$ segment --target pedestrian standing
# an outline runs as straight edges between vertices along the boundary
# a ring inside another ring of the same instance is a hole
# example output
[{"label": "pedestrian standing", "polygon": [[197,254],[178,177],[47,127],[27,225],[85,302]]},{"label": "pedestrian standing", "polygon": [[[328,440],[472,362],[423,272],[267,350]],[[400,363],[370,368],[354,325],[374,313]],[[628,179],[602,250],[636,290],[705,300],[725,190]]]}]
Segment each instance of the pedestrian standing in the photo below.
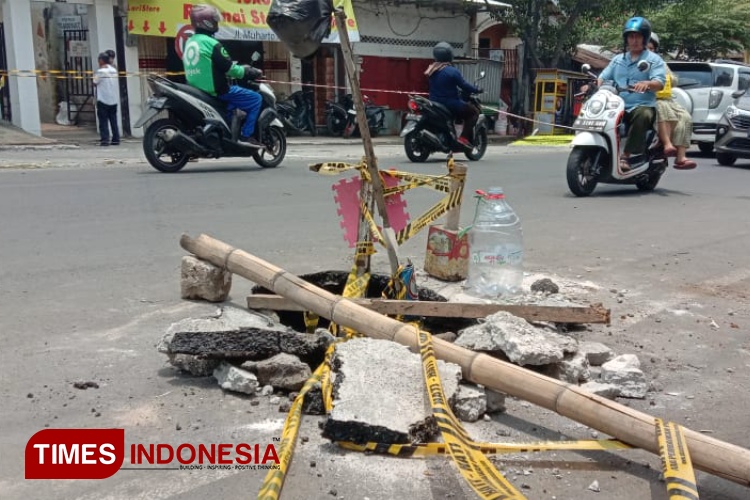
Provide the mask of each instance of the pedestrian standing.
[{"label": "pedestrian standing", "polygon": [[[96,110],[99,123],[100,141],[100,146],[119,145],[120,141],[120,136],[117,121],[117,108],[119,100],[117,71],[109,64],[110,56],[105,52],[99,54],[98,59],[99,68],[94,75],[93,81],[96,91]],[[110,141],[110,127],[111,129],[111,144]]]}]

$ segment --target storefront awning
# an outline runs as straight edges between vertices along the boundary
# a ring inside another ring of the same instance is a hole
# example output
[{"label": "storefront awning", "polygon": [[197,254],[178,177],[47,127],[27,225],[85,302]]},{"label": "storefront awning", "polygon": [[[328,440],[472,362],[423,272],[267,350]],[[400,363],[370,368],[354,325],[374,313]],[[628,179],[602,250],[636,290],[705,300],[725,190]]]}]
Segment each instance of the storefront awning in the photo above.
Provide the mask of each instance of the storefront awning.
[{"label": "storefront awning", "polygon": [[[156,0],[128,0],[128,30],[129,34],[169,37],[176,37],[190,31],[189,14],[194,4],[189,2]],[[280,41],[267,24],[266,20],[271,2],[267,0],[263,1],[253,0],[201,0],[200,3],[214,5],[221,13],[223,18],[216,38],[223,40]],[[359,34],[351,0],[343,0],[347,20],[349,37],[352,42],[359,42]],[[323,42],[338,43],[339,37],[332,18],[332,29],[329,37]]]}]

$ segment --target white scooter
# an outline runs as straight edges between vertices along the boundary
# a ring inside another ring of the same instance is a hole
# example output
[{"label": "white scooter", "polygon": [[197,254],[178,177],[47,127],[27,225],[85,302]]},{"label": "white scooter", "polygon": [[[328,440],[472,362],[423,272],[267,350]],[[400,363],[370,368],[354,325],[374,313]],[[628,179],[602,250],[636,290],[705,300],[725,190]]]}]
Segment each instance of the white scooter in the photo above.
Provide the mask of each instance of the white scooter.
[{"label": "white scooter", "polygon": [[[667,167],[668,163],[655,128],[648,131],[646,142],[649,146],[644,154],[631,157],[630,170],[624,171],[620,168],[620,158],[623,152],[627,131],[624,123],[625,107],[623,99],[618,94],[626,89],[604,83],[585,102],[573,126],[576,131],[567,165],[567,182],[572,193],[580,197],[591,195],[598,183],[617,184],[633,184],[641,191],[653,191]],[[591,76],[590,91],[595,89],[597,77],[590,70],[590,66],[586,64],[581,68]],[[642,60],[637,67],[641,71],[647,71],[650,64]]]}]

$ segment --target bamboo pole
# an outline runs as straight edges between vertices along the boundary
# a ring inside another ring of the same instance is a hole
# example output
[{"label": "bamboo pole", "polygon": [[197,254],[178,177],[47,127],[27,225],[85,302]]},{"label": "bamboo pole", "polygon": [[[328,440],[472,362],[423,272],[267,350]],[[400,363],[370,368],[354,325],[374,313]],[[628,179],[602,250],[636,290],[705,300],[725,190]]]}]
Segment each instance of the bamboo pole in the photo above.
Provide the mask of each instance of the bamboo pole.
[{"label": "bamboo pole", "polygon": [[[556,380],[481,353],[474,352],[439,339],[433,339],[434,349],[437,358],[460,365],[465,379],[528,401],[612,436],[628,444],[658,454],[654,417],[587,392],[576,386]],[[340,325],[348,327],[374,338],[394,341],[418,351],[416,328],[362,307],[346,299],[323,290],[276,266],[248,253],[205,235],[194,238],[183,235],[180,241],[182,247],[196,256],[228,270],[303,305],[308,309]],[[750,486],[750,450],[719,440],[685,428],[684,433],[693,464],[696,468],[746,486]]]},{"label": "bamboo pole", "polygon": [[[463,192],[466,178],[467,168],[464,164],[454,164],[453,171],[454,176],[452,177],[450,187],[450,193],[454,193],[460,189]],[[460,214],[463,198],[463,193],[460,201],[458,205],[449,211],[446,215],[445,229],[449,231],[456,232],[459,230]]]},{"label": "bamboo pole", "polygon": [[[360,86],[346,24],[346,15],[343,8],[336,10],[334,16],[340,39],[344,65],[352,91],[352,96],[355,107],[357,120],[360,133],[363,143],[371,187],[369,187],[367,182],[362,181],[361,197],[372,213],[372,204],[373,198],[381,219],[383,227],[383,235],[391,269],[391,276],[395,276],[399,267],[399,261],[396,246],[397,245],[395,235],[390,223],[386,207],[383,184],[380,176],[366,114]],[[369,228],[361,212],[359,223],[359,242],[365,237],[370,241]],[[357,264],[358,276],[369,269],[370,256],[365,255],[366,265]],[[365,231],[368,235],[362,235]]]}]

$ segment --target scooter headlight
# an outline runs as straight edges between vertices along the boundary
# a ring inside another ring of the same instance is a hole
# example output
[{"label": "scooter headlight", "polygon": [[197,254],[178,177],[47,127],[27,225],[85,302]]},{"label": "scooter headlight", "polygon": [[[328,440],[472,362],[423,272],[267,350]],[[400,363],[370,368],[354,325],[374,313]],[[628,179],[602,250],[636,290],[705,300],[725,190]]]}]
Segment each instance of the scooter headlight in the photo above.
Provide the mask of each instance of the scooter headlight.
[{"label": "scooter headlight", "polygon": [[590,102],[587,108],[588,114],[592,116],[596,116],[600,114],[603,110],[606,104],[601,100],[596,99],[591,101]]}]

